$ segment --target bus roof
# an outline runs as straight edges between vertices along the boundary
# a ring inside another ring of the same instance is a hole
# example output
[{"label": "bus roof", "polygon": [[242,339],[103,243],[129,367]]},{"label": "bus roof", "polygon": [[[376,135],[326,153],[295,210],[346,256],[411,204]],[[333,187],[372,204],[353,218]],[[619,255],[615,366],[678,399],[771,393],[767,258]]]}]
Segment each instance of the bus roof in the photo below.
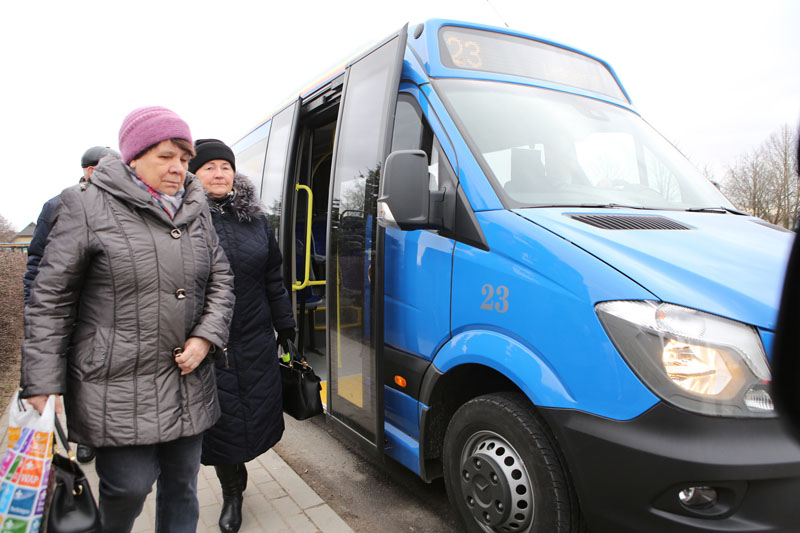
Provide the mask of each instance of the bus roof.
[{"label": "bus roof", "polygon": [[[408,46],[417,56],[430,78],[451,77],[517,82],[529,82],[532,78],[544,82],[596,93],[630,106],[631,100],[611,66],[603,60],[577,49],[544,38],[510,29],[447,19],[430,19],[409,29]],[[276,110],[243,135],[237,142],[268,121],[278,112],[298,98],[305,99],[324,87],[343,74],[348,66],[381,42],[365,47],[317,77],[284,101]],[[443,37],[442,28],[451,32]],[[550,60],[558,63],[550,69]],[[563,72],[573,72],[572,76],[564,76]],[[549,61],[535,61],[546,56]],[[481,56],[474,55],[477,46]],[[518,61],[508,61],[509,56]]]}]

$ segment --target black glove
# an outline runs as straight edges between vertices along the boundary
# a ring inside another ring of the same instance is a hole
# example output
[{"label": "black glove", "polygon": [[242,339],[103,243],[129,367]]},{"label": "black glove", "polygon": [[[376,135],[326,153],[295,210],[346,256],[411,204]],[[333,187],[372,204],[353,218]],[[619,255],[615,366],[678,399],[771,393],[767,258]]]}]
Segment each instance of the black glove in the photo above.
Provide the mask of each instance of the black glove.
[{"label": "black glove", "polygon": [[285,329],[278,330],[277,343],[283,348],[284,352],[289,353],[289,348],[288,341],[291,341],[293,344],[296,340],[296,332],[295,328],[283,328]]}]

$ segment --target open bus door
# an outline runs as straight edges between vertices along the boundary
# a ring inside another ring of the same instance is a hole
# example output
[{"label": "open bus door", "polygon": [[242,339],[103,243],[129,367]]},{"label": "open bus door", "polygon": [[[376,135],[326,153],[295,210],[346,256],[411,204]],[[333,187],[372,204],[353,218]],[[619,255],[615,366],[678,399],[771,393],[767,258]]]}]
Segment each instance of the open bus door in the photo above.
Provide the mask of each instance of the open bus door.
[{"label": "open bus door", "polygon": [[407,26],[346,66],[343,94],[337,120],[329,196],[325,274],[326,278],[326,308],[328,377],[326,394],[328,418],[379,456],[383,456],[384,430],[382,357],[383,351],[383,284],[384,230],[376,224],[376,205],[382,164],[390,151],[395,109],[406,41]]},{"label": "open bus door", "polygon": [[[295,199],[294,182],[293,178],[295,157],[293,156],[297,142],[297,134],[299,119],[300,100],[298,99],[287,106],[273,116],[266,155],[264,171],[263,190],[281,190],[281,206],[293,205]],[[269,212],[279,215],[279,224],[272,230],[277,230],[279,243],[282,250],[287,250],[287,246],[294,242],[294,225],[292,217],[280,216],[280,208],[267,206]],[[293,279],[292,262],[284,257],[283,266],[283,280]],[[296,299],[293,291],[289,290],[293,307]],[[266,195],[262,191],[262,201]]]}]

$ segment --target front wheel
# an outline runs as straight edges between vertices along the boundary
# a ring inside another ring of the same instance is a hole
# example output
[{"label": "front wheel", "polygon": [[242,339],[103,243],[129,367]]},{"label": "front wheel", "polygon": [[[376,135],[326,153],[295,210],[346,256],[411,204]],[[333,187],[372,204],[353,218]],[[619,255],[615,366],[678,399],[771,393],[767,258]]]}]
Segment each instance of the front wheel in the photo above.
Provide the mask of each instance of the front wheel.
[{"label": "front wheel", "polygon": [[457,510],[468,532],[487,532],[571,533],[584,530],[577,502],[564,468],[549,433],[524,396],[517,393],[497,393],[474,398],[459,408],[449,423],[444,442],[443,459],[445,483],[450,502]]}]

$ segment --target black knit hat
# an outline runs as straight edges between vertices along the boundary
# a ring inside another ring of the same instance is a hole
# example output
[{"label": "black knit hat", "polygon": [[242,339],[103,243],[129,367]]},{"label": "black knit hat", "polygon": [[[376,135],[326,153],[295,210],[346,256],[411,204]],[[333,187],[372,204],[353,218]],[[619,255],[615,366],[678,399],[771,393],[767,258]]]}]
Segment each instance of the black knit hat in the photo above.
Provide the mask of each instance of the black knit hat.
[{"label": "black knit hat", "polygon": [[191,173],[195,173],[203,165],[207,162],[218,159],[228,161],[231,165],[234,171],[236,170],[235,165],[235,158],[233,150],[221,141],[216,139],[198,139],[195,143],[196,156],[190,160],[188,169]]},{"label": "black knit hat", "polygon": [[112,155],[118,159],[122,156],[119,153],[109,147],[99,146],[94,146],[85,151],[81,158],[81,167],[86,168],[90,166],[97,166],[100,159],[107,155]]}]

